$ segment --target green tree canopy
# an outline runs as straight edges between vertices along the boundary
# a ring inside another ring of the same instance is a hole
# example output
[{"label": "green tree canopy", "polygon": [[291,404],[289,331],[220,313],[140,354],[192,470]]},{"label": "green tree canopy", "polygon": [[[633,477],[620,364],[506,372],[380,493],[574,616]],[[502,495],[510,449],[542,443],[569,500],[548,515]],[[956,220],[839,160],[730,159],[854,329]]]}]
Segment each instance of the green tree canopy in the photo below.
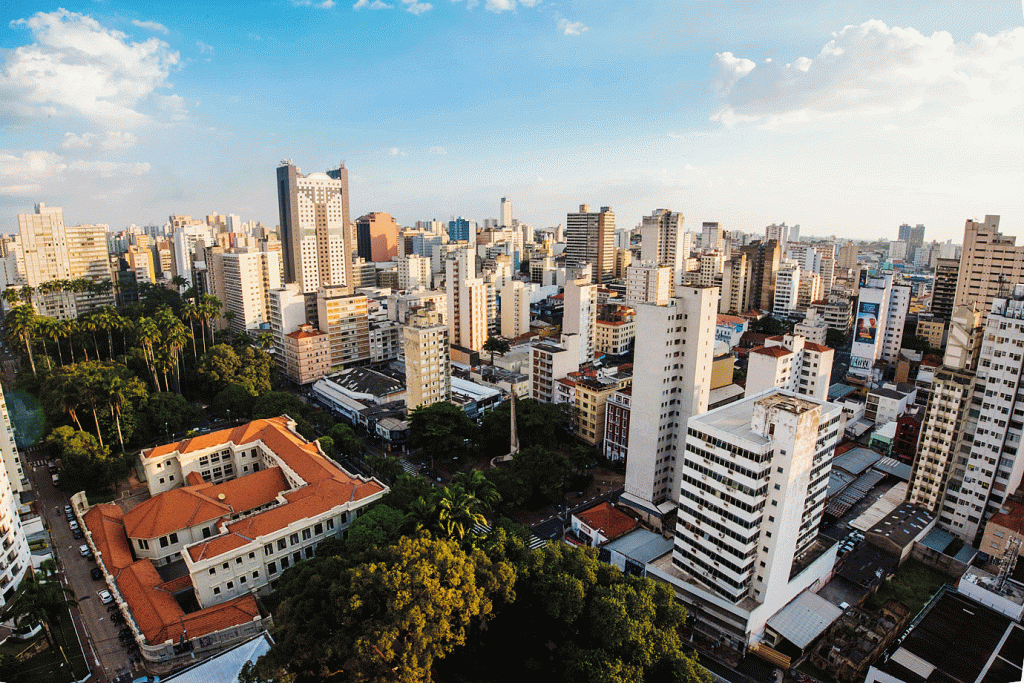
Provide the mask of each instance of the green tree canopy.
[{"label": "green tree canopy", "polygon": [[[535,445],[552,448],[559,444],[573,442],[574,438],[571,434],[570,410],[568,404],[558,404],[542,403],[533,399],[521,398],[516,401],[517,430],[521,449]],[[491,457],[509,453],[511,401],[507,401],[483,416],[480,429],[480,444],[482,452]]]},{"label": "green tree canopy", "polygon": [[196,369],[198,377],[205,386],[207,395],[215,395],[232,383],[237,383],[245,387],[252,396],[260,396],[271,390],[271,376],[273,361],[269,354],[259,349],[247,347],[238,352],[228,344],[217,344],[202,355]]},{"label": "green tree canopy", "polygon": [[422,448],[424,454],[440,462],[456,460],[468,452],[466,441],[474,441],[477,436],[477,427],[459,406],[446,401],[442,401],[426,406],[420,406],[409,413],[409,443],[415,448]]}]

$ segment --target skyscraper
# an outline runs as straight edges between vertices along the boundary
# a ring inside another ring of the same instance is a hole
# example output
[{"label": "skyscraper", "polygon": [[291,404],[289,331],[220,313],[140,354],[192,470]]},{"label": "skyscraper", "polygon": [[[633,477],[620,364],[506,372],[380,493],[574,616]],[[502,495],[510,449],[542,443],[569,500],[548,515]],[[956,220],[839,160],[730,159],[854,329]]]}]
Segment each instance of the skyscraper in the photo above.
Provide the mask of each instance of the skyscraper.
[{"label": "skyscraper", "polygon": [[593,360],[595,348],[595,332],[597,313],[597,285],[591,283],[588,277],[567,280],[564,290],[564,307],[562,331],[567,334],[574,334],[579,335],[580,339],[578,364],[583,364]]},{"label": "skyscraper", "polygon": [[472,350],[480,350],[487,338],[488,326],[487,288],[483,279],[475,276],[475,254],[465,245],[448,253],[446,264],[446,274],[445,287],[447,294],[447,315],[450,344]]},{"label": "skyscraper", "polygon": [[5,555],[0,564],[0,608],[4,607],[14,598],[17,589],[26,571],[31,565],[30,551],[19,513],[19,500],[15,493],[24,489],[28,483],[24,476],[16,445],[11,422],[3,396],[0,391],[0,450],[4,466],[0,468],[0,527]]},{"label": "skyscraper", "polygon": [[[35,205],[34,213],[18,214],[20,234],[19,271],[28,286],[37,287],[42,283],[57,280],[67,280],[71,278],[70,262],[63,213],[61,207],[48,207],[42,203]],[[73,294],[66,292],[54,292],[33,296],[33,303],[40,314],[63,319],[73,319],[77,316]]]},{"label": "skyscraper", "polygon": [[986,215],[984,222],[966,221],[955,302],[955,306],[976,303],[985,316],[990,311],[992,301],[1003,289],[1007,289],[1016,283],[1024,282],[1024,246],[1015,246],[1015,237],[1004,236],[999,231],[999,215]]},{"label": "skyscraper", "polygon": [[351,287],[350,265],[353,254],[353,240],[349,223],[349,195],[347,170],[343,164],[337,169],[323,173],[301,174],[300,170],[289,161],[283,161],[277,170],[281,241],[284,264],[285,283],[296,282],[306,296],[308,320],[316,320],[316,293],[322,287]]},{"label": "skyscraper", "polygon": [[947,322],[951,319],[955,301],[960,265],[959,260],[955,259],[937,258],[936,263],[932,296],[931,311],[935,317]]},{"label": "skyscraper", "polygon": [[623,501],[645,514],[656,526],[675,510],[678,497],[686,430],[686,420],[707,410],[711,380],[711,372],[717,317],[718,289],[680,286],[666,305],[637,304],[635,357],[643,360],[634,366],[629,446]]},{"label": "skyscraper", "polygon": [[615,221],[614,214],[609,207],[601,207],[600,213],[591,213],[589,205],[581,204],[578,213],[567,213],[566,242],[566,268],[579,268],[589,263],[592,267],[592,281],[600,284],[614,279],[615,263],[615,248],[614,243]]},{"label": "skyscraper", "polygon": [[500,212],[499,227],[512,227],[513,223],[512,220],[512,206],[510,200],[502,196],[500,206]]},{"label": "skyscraper", "polygon": [[408,395],[406,402],[408,410],[442,401],[451,400],[451,373],[448,328],[439,312],[430,304],[424,307],[415,309],[403,331],[407,391]]},{"label": "skyscraper", "polygon": [[643,217],[641,227],[641,251],[640,260],[671,267],[673,275],[673,286],[680,284],[685,261],[689,256],[691,245],[691,235],[684,230],[683,226],[685,218],[679,213],[664,209],[657,209],[649,216]]},{"label": "skyscraper", "polygon": [[357,219],[356,224],[357,250],[359,256],[370,262],[387,262],[398,255],[398,225],[394,218],[389,214],[382,212],[372,212]]}]

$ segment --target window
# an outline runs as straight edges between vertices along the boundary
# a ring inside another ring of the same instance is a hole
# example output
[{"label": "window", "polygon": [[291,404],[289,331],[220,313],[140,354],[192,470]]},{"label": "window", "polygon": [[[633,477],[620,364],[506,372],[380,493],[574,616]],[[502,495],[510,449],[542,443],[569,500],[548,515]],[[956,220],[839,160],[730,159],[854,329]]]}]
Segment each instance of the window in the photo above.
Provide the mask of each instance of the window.
[{"label": "window", "polygon": [[299,543],[299,535],[296,533],[290,535],[290,543],[291,545],[295,545]]},{"label": "window", "polygon": [[215,595],[219,595],[221,593],[221,589],[218,585],[218,587],[214,587],[213,592]]},{"label": "window", "polygon": [[329,519],[327,520],[326,521],[326,529],[329,531],[334,529],[334,521],[333,519]]},{"label": "window", "polygon": [[178,543],[178,537],[176,533],[171,533],[170,536],[170,544],[174,544]]},{"label": "window", "polygon": [[163,548],[167,547],[169,545],[168,540],[169,539],[165,536],[160,538],[160,547]]},{"label": "window", "polygon": [[226,563],[223,563],[222,567],[224,570],[228,570],[229,568],[229,564],[225,562]]},{"label": "window", "polygon": [[286,550],[287,546],[287,541],[284,539],[279,539],[277,542],[277,548],[279,551],[284,550]]},{"label": "window", "polygon": [[247,577],[243,576],[239,577],[239,582],[243,584],[247,582]]},{"label": "window", "polygon": [[273,549],[273,544],[269,543],[264,545],[264,554],[265,556],[269,556],[273,554],[274,550]]},{"label": "window", "polygon": [[229,590],[233,589],[233,585],[234,586],[232,581],[229,581],[228,583],[227,581],[226,588]]},{"label": "window", "polygon": [[252,578],[255,580],[258,580],[259,578],[259,573],[258,571],[254,571],[252,574]]},{"label": "window", "polygon": [[248,559],[250,559],[250,560],[255,558],[255,554],[254,552],[250,552],[248,555]]},{"label": "window", "polygon": [[289,561],[287,557],[284,557],[280,559],[281,565],[281,569],[283,570],[288,568],[289,566]]},{"label": "window", "polygon": [[276,562],[270,562],[268,565],[268,573],[272,575],[277,573],[277,569]]},{"label": "window", "polygon": [[215,575],[216,571],[215,568],[211,567],[209,570],[209,574],[211,575]]},{"label": "window", "polygon": [[317,523],[314,527],[314,534],[319,535],[323,533],[323,524],[321,523]]}]

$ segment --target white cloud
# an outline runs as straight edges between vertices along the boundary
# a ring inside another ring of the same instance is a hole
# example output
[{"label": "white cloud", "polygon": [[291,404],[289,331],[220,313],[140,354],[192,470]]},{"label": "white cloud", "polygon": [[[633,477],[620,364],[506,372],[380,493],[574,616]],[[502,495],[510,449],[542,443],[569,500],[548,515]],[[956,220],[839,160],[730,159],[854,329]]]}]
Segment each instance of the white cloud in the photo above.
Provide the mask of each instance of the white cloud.
[{"label": "white cloud", "polygon": [[926,103],[930,109],[977,107],[994,113],[1002,106],[1004,114],[1024,104],[1024,27],[990,36],[979,33],[966,42],[956,42],[948,32],[937,32],[928,37],[912,28],[890,27],[880,21],[874,20],[839,30],[814,58],[801,57],[790,63],[766,62],[761,65],[726,52],[717,55],[712,68],[712,85],[723,106],[710,117],[729,125],[749,121],[768,126],[807,121],[842,115],[878,115],[919,111]]},{"label": "white cloud", "polygon": [[540,4],[543,0],[519,0],[520,4],[526,7],[534,7]]},{"label": "white cloud", "polygon": [[322,9],[329,9],[335,6],[334,0],[324,0],[321,2],[313,2],[313,0],[291,0],[293,6],[302,7],[310,6]]},{"label": "white cloud", "polygon": [[78,114],[92,121],[122,127],[134,127],[148,122],[150,117],[138,109],[156,89],[166,87],[168,74],[179,62],[179,54],[158,38],[150,38],[142,42],[130,42],[124,33],[104,27],[90,17],[61,9],[51,13],[38,13],[32,17],[11,22],[12,27],[24,26],[31,30],[35,43],[17,48],[8,54],[0,74],[0,116],[33,116]]},{"label": "white cloud", "polygon": [[359,0],[353,5],[353,9],[358,10],[365,7],[374,10],[390,9],[394,6],[379,0]]},{"label": "white cloud", "polygon": [[164,96],[158,96],[157,101],[160,109],[170,120],[177,121],[186,120],[188,111],[183,98],[176,94]]},{"label": "white cloud", "polygon": [[[466,0],[466,10],[472,10],[479,5],[479,0]],[[452,3],[458,3],[463,0],[451,0]]]},{"label": "white cloud", "polygon": [[436,154],[441,155],[447,154],[447,150],[441,146],[431,146],[428,151],[432,154]]},{"label": "white cloud", "polygon": [[20,156],[0,151],[0,194],[13,195],[27,195],[40,192],[43,182],[48,182],[60,177],[67,167],[62,156],[48,151],[37,150],[24,152]]},{"label": "white cloud", "polygon": [[85,174],[95,177],[112,178],[146,175],[150,170],[150,164],[146,162],[122,162],[100,161],[79,161],[72,162],[67,166],[68,170]]},{"label": "white cloud", "polygon": [[165,26],[155,21],[141,21],[136,19],[131,22],[134,26],[148,30],[159,32],[165,34],[165,35],[169,33],[169,29]]},{"label": "white cloud", "polygon": [[492,12],[497,13],[514,10],[516,6],[516,0],[486,0],[485,9]]},{"label": "white cloud", "polygon": [[582,22],[572,22],[564,18],[559,20],[558,24],[558,28],[563,31],[563,35],[580,35],[584,32],[589,30],[589,27],[585,26]]},{"label": "white cloud", "polygon": [[401,0],[406,6],[405,10],[418,16],[432,9],[432,4],[423,2],[418,2],[418,0]]},{"label": "white cloud", "polygon": [[201,54],[211,54],[214,52],[214,48],[200,40],[196,40],[196,45],[199,50]]},{"label": "white cloud", "polygon": [[393,147],[388,150],[388,154],[391,156],[406,156],[406,152],[400,148]]},{"label": "white cloud", "polygon": [[136,145],[137,139],[135,135],[129,132],[109,131],[102,136],[98,134],[89,132],[84,133],[80,136],[70,132],[66,132],[60,147],[66,149],[90,149],[95,148],[105,151],[112,151],[132,148]]}]

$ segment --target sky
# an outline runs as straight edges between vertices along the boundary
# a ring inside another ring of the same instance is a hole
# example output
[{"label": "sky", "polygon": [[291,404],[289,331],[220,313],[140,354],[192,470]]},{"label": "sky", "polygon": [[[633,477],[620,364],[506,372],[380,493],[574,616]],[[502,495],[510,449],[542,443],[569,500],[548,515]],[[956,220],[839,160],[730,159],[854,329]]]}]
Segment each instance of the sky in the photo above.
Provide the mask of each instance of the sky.
[{"label": "sky", "polygon": [[215,3],[103,0],[48,4],[9,0],[0,5],[0,232],[17,232],[17,216],[39,202],[63,207],[66,223],[108,223],[112,229],[165,222],[170,214],[232,213],[272,226],[278,223],[275,168],[288,158],[307,174],[346,163],[350,176],[351,216],[386,210],[404,226],[425,219],[498,217],[500,197],[510,198],[516,218],[538,227],[556,225],[581,204],[613,207],[618,227],[632,228],[656,207],[682,212],[690,229],[715,219],[728,228],[761,234],[769,223],[801,224],[801,235],[895,239],[900,223],[925,224],[927,239],[961,241],[964,219],[999,213],[1004,234],[1024,236],[1024,19],[1021,2],[816,2],[568,0],[220,0]]}]

